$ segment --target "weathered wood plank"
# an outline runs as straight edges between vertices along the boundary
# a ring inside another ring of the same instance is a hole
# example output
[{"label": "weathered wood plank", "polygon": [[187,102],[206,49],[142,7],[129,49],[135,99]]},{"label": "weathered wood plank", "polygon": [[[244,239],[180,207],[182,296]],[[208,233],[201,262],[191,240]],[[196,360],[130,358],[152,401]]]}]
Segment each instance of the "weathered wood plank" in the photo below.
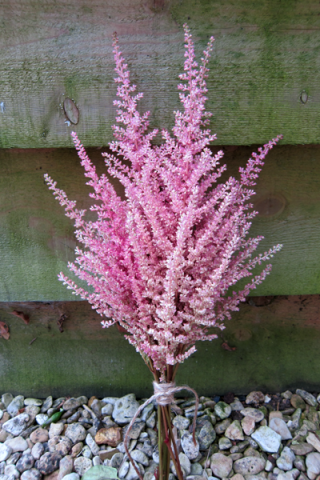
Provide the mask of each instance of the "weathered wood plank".
[{"label": "weathered wood plank", "polygon": [[12,0],[0,4],[1,27],[0,32],[0,146],[30,148],[71,146],[63,103],[66,98],[73,99],[79,112],[79,122],[75,128],[86,146],[106,145],[111,138],[111,128],[115,114],[112,103],[115,92],[111,37],[114,30],[118,32],[122,49],[129,63],[133,80],[145,94],[140,108],[151,110],[151,126],[170,127],[173,120],[172,111],[178,107],[178,94],[176,86],[183,62],[183,23],[187,21],[194,35],[197,54],[201,52],[212,33],[216,38],[208,83],[208,107],[213,113],[211,127],[218,135],[220,144],[242,145],[264,142],[279,133],[284,135],[284,143],[293,144],[319,143],[320,83],[319,57],[320,41],[320,3],[315,0],[268,0],[225,0],[121,0],[68,0],[24,1]]},{"label": "weathered wood plank", "polygon": [[[1,390],[24,395],[44,398],[48,395],[75,395],[118,396],[134,392],[141,398],[151,394],[152,377],[140,356],[115,327],[103,330],[100,324],[101,319],[86,302],[57,302],[53,303],[0,303],[0,319],[8,324],[11,336],[9,341],[0,338],[0,376]],[[198,342],[197,351],[178,369],[177,384],[187,384],[196,389],[200,395],[222,394],[230,391],[243,394],[260,389],[269,393],[288,389],[305,388],[310,391],[319,391],[320,333],[319,314],[320,296],[305,296],[252,299],[240,309],[226,325],[226,330],[217,332],[219,338],[212,342]],[[21,311],[30,316],[30,323],[26,326],[21,319],[10,314],[13,310]],[[60,333],[57,323],[63,313],[67,316],[63,324],[64,333]],[[231,352],[225,349],[222,344],[230,346]]]},{"label": "weathered wood plank", "polygon": [[[0,248],[1,256],[0,301],[51,301],[76,299],[57,279],[57,274],[62,270],[68,274],[67,261],[72,260],[75,243],[71,221],[64,216],[64,212],[44,183],[43,175],[46,171],[58,182],[58,186],[66,191],[70,199],[77,199],[79,208],[89,208],[88,195],[90,189],[85,184],[85,179],[75,149],[52,149],[36,150],[10,149],[0,151]],[[320,248],[320,146],[278,146],[269,153],[256,190],[255,205],[260,214],[254,221],[250,235],[265,235],[260,251],[264,251],[275,244],[283,243],[283,250],[273,258],[273,272],[254,294],[259,295],[291,295],[320,293],[320,266],[318,261]],[[253,150],[248,147],[225,147],[225,160],[228,166],[228,174],[237,175],[239,165],[244,165]],[[100,149],[89,149],[89,154],[101,174],[104,170]]]}]

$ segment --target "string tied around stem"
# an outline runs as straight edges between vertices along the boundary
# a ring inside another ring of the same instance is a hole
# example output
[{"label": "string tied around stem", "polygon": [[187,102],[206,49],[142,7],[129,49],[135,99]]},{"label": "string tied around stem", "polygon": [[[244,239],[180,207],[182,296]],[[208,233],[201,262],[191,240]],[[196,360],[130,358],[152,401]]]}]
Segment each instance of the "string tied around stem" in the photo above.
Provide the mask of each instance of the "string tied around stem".
[{"label": "string tied around stem", "polygon": [[154,401],[156,401],[159,406],[165,406],[170,405],[174,403],[174,394],[182,390],[187,390],[193,393],[195,397],[196,401],[193,422],[192,426],[193,430],[193,438],[194,444],[196,444],[195,433],[196,422],[197,414],[199,403],[199,399],[197,394],[195,390],[190,387],[185,385],[181,386],[176,386],[175,382],[165,383],[158,383],[155,381],[153,381],[153,385],[154,391],[153,395],[148,399],[140,406],[131,420],[125,435],[124,442],[124,447],[130,461],[139,477],[140,480],[144,480],[139,470],[136,466],[130,454],[128,446],[129,435],[132,428],[136,420],[144,408],[148,405]]}]

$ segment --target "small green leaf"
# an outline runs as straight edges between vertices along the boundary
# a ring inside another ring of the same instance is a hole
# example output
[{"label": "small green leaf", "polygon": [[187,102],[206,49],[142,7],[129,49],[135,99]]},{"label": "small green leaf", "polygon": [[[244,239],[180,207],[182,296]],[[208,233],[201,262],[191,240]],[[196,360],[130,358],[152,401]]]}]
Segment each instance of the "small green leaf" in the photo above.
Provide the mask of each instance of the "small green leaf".
[{"label": "small green leaf", "polygon": [[82,477],[81,480],[102,480],[113,479],[117,479],[117,470],[114,468],[109,466],[101,465],[96,465],[87,470]]}]

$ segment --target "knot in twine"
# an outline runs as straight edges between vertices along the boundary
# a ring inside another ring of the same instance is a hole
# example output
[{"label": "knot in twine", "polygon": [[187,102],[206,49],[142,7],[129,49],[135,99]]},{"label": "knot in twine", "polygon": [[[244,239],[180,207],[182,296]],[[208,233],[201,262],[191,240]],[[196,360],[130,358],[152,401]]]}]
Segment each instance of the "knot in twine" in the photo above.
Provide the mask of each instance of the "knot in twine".
[{"label": "knot in twine", "polygon": [[174,401],[174,394],[177,390],[177,387],[176,387],[174,382],[168,383],[158,383],[154,381],[153,384],[154,389],[154,393],[153,397],[156,397],[157,404],[161,406],[171,405]]},{"label": "knot in twine", "polygon": [[199,399],[197,394],[195,390],[188,386],[176,386],[175,382],[165,383],[157,383],[155,380],[153,383],[154,390],[154,394],[139,407],[131,421],[126,432],[124,440],[124,447],[130,461],[139,477],[140,480],[144,480],[140,472],[136,466],[130,454],[128,447],[129,434],[137,418],[145,407],[149,404],[155,400],[159,406],[165,406],[170,405],[174,403],[174,394],[182,390],[186,390],[190,391],[194,394],[196,401],[193,422],[193,437],[194,443],[196,443],[195,436],[195,430],[197,414],[199,403]]}]

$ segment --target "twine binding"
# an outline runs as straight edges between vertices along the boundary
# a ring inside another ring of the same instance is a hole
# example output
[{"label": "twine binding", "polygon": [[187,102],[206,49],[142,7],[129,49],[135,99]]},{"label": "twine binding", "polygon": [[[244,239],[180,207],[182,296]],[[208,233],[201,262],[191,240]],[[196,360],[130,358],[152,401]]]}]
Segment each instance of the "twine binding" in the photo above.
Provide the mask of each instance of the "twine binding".
[{"label": "twine binding", "polygon": [[197,414],[199,403],[199,399],[197,394],[195,390],[188,386],[176,386],[174,382],[168,383],[158,383],[153,381],[154,394],[139,407],[131,421],[126,432],[124,440],[124,447],[130,461],[139,477],[140,480],[144,480],[140,472],[132,458],[130,454],[128,446],[129,434],[136,420],[144,408],[148,405],[155,400],[159,406],[163,406],[170,405],[174,403],[174,394],[182,390],[186,390],[190,391],[194,394],[196,401],[193,422],[193,437],[195,443],[195,430]]}]

